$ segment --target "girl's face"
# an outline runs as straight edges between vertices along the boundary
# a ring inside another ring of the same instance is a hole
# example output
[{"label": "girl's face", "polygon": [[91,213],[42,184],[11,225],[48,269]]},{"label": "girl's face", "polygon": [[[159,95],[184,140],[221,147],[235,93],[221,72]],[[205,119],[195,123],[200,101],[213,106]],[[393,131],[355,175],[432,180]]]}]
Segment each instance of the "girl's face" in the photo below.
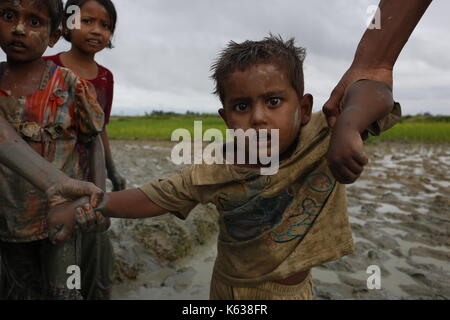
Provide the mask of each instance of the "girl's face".
[{"label": "girl's face", "polygon": [[92,0],[85,3],[81,8],[81,28],[69,31],[72,45],[83,52],[90,54],[95,54],[109,45],[112,34],[111,29],[111,20],[106,8],[94,0]]}]

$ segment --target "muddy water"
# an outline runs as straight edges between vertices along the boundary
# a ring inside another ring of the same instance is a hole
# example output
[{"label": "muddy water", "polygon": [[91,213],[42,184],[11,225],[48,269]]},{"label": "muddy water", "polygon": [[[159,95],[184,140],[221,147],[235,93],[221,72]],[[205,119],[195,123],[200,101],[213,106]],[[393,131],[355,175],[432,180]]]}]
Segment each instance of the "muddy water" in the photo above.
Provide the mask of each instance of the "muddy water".
[{"label": "muddy water", "polygon": [[[348,187],[349,216],[355,242],[355,253],[336,261],[314,268],[313,273],[316,299],[450,299],[450,176],[450,144],[439,144],[387,143],[365,147],[371,161],[361,178],[354,184]],[[137,221],[115,220],[111,231],[116,252],[116,282],[113,297],[117,299],[208,299],[209,283],[215,255],[216,224],[217,212],[210,206],[198,206],[185,223],[171,216]],[[153,178],[169,176],[180,169],[169,161],[172,144],[168,142],[140,141],[112,141],[112,148],[117,164],[126,177],[130,187],[136,187]],[[368,290],[368,266],[379,266],[381,289]]]}]

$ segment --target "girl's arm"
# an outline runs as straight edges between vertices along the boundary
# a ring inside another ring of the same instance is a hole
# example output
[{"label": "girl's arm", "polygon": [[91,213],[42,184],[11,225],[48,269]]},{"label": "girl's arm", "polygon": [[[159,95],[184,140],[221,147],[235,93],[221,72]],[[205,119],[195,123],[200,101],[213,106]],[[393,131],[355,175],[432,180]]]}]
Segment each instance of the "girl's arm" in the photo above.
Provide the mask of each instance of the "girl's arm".
[{"label": "girl's arm", "polygon": [[418,23],[432,1],[433,0],[410,0],[406,1],[386,0],[382,0],[379,5],[381,22],[381,29],[367,29],[358,45],[352,65],[346,72],[333,90],[329,99],[324,105],[323,110],[327,117],[329,125],[333,126],[339,114],[339,104],[344,95],[345,91],[350,84],[359,79],[370,79],[380,81],[388,84],[392,89],[393,83],[393,78],[392,73],[394,65],[401,51]]},{"label": "girl's arm", "polygon": [[110,148],[109,139],[106,127],[105,127],[101,134],[101,138],[103,143],[105,154],[105,158],[107,174],[108,177],[111,181],[113,185],[113,191],[120,191],[126,189],[126,180],[121,176],[116,167],[114,162]]},{"label": "girl's arm", "polygon": [[106,190],[106,181],[105,158],[105,154],[102,142],[100,135],[97,135],[90,145],[89,160],[89,166],[91,174],[93,181],[93,183],[104,191]]},{"label": "girl's arm", "polygon": [[83,196],[90,196],[90,201],[93,206],[97,206],[103,196],[103,191],[91,183],[75,180],[68,177],[61,171],[34,151],[18,134],[4,118],[0,116],[0,162],[18,174],[26,179],[40,190],[46,193],[52,205]]},{"label": "girl's arm", "polygon": [[[91,174],[91,178],[93,183],[104,191],[106,191],[106,176],[105,161],[104,150],[101,137],[98,134],[90,144],[89,151],[89,167]],[[77,215],[77,221],[79,225],[84,232],[105,232],[110,226],[110,219],[94,213],[92,210],[88,210],[86,215]],[[90,209],[90,205],[86,208]]]}]

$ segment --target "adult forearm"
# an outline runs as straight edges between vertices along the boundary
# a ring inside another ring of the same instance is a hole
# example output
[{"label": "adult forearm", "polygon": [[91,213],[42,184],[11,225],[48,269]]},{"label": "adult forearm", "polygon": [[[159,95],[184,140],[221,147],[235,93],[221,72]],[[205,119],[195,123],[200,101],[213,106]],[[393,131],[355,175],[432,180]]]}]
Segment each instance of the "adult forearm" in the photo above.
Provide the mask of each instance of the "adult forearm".
[{"label": "adult forearm", "polygon": [[352,66],[357,68],[376,69],[392,69],[401,51],[418,23],[430,4],[432,0],[410,0],[406,1],[392,0],[383,0],[379,3],[381,23],[381,29],[367,29],[362,38],[358,46]]}]

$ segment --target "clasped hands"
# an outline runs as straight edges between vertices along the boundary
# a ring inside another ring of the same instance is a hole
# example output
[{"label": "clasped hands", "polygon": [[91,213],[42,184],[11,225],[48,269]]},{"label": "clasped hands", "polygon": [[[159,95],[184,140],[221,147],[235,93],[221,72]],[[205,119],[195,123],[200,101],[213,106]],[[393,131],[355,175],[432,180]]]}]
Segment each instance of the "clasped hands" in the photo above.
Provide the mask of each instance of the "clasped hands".
[{"label": "clasped hands", "polygon": [[109,217],[105,217],[100,213],[93,209],[98,206],[104,197],[104,192],[92,183],[69,178],[65,178],[64,180],[51,187],[47,192],[50,208],[47,218],[47,224],[49,240],[54,244],[64,242],[70,238],[74,232],[103,232],[109,229],[111,223]]}]

